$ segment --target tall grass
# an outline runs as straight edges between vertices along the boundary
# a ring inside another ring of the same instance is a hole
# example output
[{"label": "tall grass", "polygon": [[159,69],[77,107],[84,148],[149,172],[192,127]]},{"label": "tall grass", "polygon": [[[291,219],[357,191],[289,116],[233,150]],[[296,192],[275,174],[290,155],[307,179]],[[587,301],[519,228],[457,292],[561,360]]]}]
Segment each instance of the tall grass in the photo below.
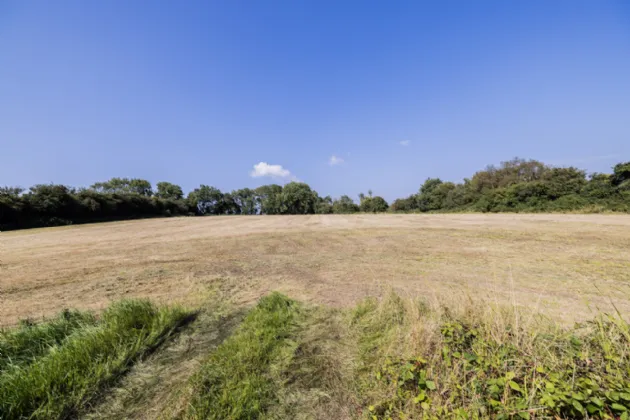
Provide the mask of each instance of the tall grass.
[{"label": "tall grass", "polygon": [[24,320],[19,327],[15,329],[0,330],[0,375],[8,369],[17,366],[24,366],[30,363],[38,357],[45,354],[54,346],[58,345],[76,330],[96,324],[96,319],[92,314],[84,312],[65,310],[56,317],[40,324],[36,324]]},{"label": "tall grass", "polygon": [[354,310],[351,321],[358,345],[357,392],[362,400],[365,415],[373,419],[418,418],[490,418],[497,419],[520,418],[595,418],[628,419],[630,414],[630,326],[618,314],[598,316],[595,320],[568,328],[558,326],[550,320],[525,313],[516,309],[462,301],[448,306],[404,299],[394,293],[382,301],[368,300]]},{"label": "tall grass", "polygon": [[13,366],[0,377],[0,418],[7,419],[29,418],[48,419],[64,418],[75,416],[83,410],[89,402],[98,396],[100,391],[126,371],[135,360],[158,346],[179,325],[186,319],[187,313],[180,309],[158,308],[147,301],[132,300],[117,303],[105,311],[97,324],[78,329],[57,346],[25,366]]},{"label": "tall grass", "polygon": [[247,316],[236,332],[222,344],[216,350],[204,364],[199,373],[191,379],[192,397],[186,417],[198,419],[253,419],[263,417],[269,408],[278,403],[277,387],[273,377],[274,373],[296,348],[292,338],[301,315],[301,308],[296,302],[278,293],[274,293],[260,299],[258,304]]}]

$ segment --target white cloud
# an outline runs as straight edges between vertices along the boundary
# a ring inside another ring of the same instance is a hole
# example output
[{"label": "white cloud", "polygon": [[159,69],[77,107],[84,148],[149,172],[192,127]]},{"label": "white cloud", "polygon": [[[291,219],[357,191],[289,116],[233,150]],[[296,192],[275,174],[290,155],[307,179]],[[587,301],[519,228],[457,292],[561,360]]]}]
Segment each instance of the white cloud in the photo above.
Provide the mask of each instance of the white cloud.
[{"label": "white cloud", "polygon": [[271,165],[265,162],[261,162],[254,165],[254,169],[250,172],[250,176],[254,178],[265,177],[280,178],[284,178],[293,177],[290,171],[284,168],[280,165]]},{"label": "white cloud", "polygon": [[332,166],[339,165],[345,162],[343,158],[332,155],[329,159],[329,165]]},{"label": "white cloud", "polygon": [[399,144],[402,146],[408,146],[411,142],[408,140],[404,140],[399,142]]}]

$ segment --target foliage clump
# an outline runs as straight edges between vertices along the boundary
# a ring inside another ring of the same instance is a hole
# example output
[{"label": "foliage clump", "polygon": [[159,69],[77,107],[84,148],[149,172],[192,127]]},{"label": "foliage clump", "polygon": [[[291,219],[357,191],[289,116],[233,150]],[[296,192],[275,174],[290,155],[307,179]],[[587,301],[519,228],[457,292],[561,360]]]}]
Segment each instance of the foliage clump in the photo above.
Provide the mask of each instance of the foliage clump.
[{"label": "foliage clump", "polygon": [[[363,305],[355,314],[354,321],[362,351],[359,374],[362,379],[359,393],[363,395],[366,416],[372,419],[439,418],[492,418],[496,419],[573,418],[627,419],[630,413],[630,325],[618,315],[601,315],[592,321],[569,328],[560,328],[552,324],[520,326],[475,316],[427,313],[419,316],[417,308],[410,311],[400,300],[394,306],[390,297],[384,303]],[[424,342],[414,344],[410,330],[422,330]],[[418,326],[420,322],[434,326]]]}]

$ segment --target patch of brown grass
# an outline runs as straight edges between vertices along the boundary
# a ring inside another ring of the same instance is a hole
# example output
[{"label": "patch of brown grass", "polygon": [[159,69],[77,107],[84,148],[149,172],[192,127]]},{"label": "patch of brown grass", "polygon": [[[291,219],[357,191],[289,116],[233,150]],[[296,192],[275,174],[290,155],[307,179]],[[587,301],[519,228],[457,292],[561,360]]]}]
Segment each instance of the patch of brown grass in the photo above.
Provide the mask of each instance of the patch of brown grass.
[{"label": "patch of brown grass", "polygon": [[630,215],[372,215],[355,215],[228,217],[155,219],[1,233],[0,238],[0,325],[12,325],[24,317],[38,318],[52,314],[65,307],[100,310],[112,301],[125,297],[148,297],[158,301],[196,304],[202,301],[209,286],[220,286],[235,304],[249,304],[270,290],[279,290],[297,299],[346,308],[367,296],[379,294],[387,285],[400,293],[440,297],[460,291],[494,301],[536,308],[563,321],[584,320],[600,309],[608,310],[612,301],[625,314],[630,308]]}]

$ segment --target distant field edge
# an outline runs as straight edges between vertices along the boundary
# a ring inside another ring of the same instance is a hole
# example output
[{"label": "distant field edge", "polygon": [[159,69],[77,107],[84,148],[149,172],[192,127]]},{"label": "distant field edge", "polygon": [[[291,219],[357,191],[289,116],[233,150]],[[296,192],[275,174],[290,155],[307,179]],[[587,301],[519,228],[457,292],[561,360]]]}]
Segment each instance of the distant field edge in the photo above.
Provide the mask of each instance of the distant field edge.
[{"label": "distant field edge", "polygon": [[161,220],[186,219],[227,217],[234,218],[267,217],[273,218],[278,217],[313,216],[342,217],[366,215],[564,215],[599,215],[622,216],[630,215],[630,210],[586,209],[581,210],[535,211],[532,210],[512,211],[486,211],[488,212],[463,210],[445,211],[446,210],[420,212],[421,211],[395,211],[379,212],[375,213],[367,212],[328,214],[295,214],[273,215],[220,215],[186,216],[181,215],[173,216],[145,216],[133,218],[129,218],[77,221],[66,221],[55,224],[24,226],[20,226],[4,225],[0,226],[0,234],[4,232],[29,231],[35,231],[46,230],[52,228],[97,225],[120,222],[127,222],[139,220]]}]

